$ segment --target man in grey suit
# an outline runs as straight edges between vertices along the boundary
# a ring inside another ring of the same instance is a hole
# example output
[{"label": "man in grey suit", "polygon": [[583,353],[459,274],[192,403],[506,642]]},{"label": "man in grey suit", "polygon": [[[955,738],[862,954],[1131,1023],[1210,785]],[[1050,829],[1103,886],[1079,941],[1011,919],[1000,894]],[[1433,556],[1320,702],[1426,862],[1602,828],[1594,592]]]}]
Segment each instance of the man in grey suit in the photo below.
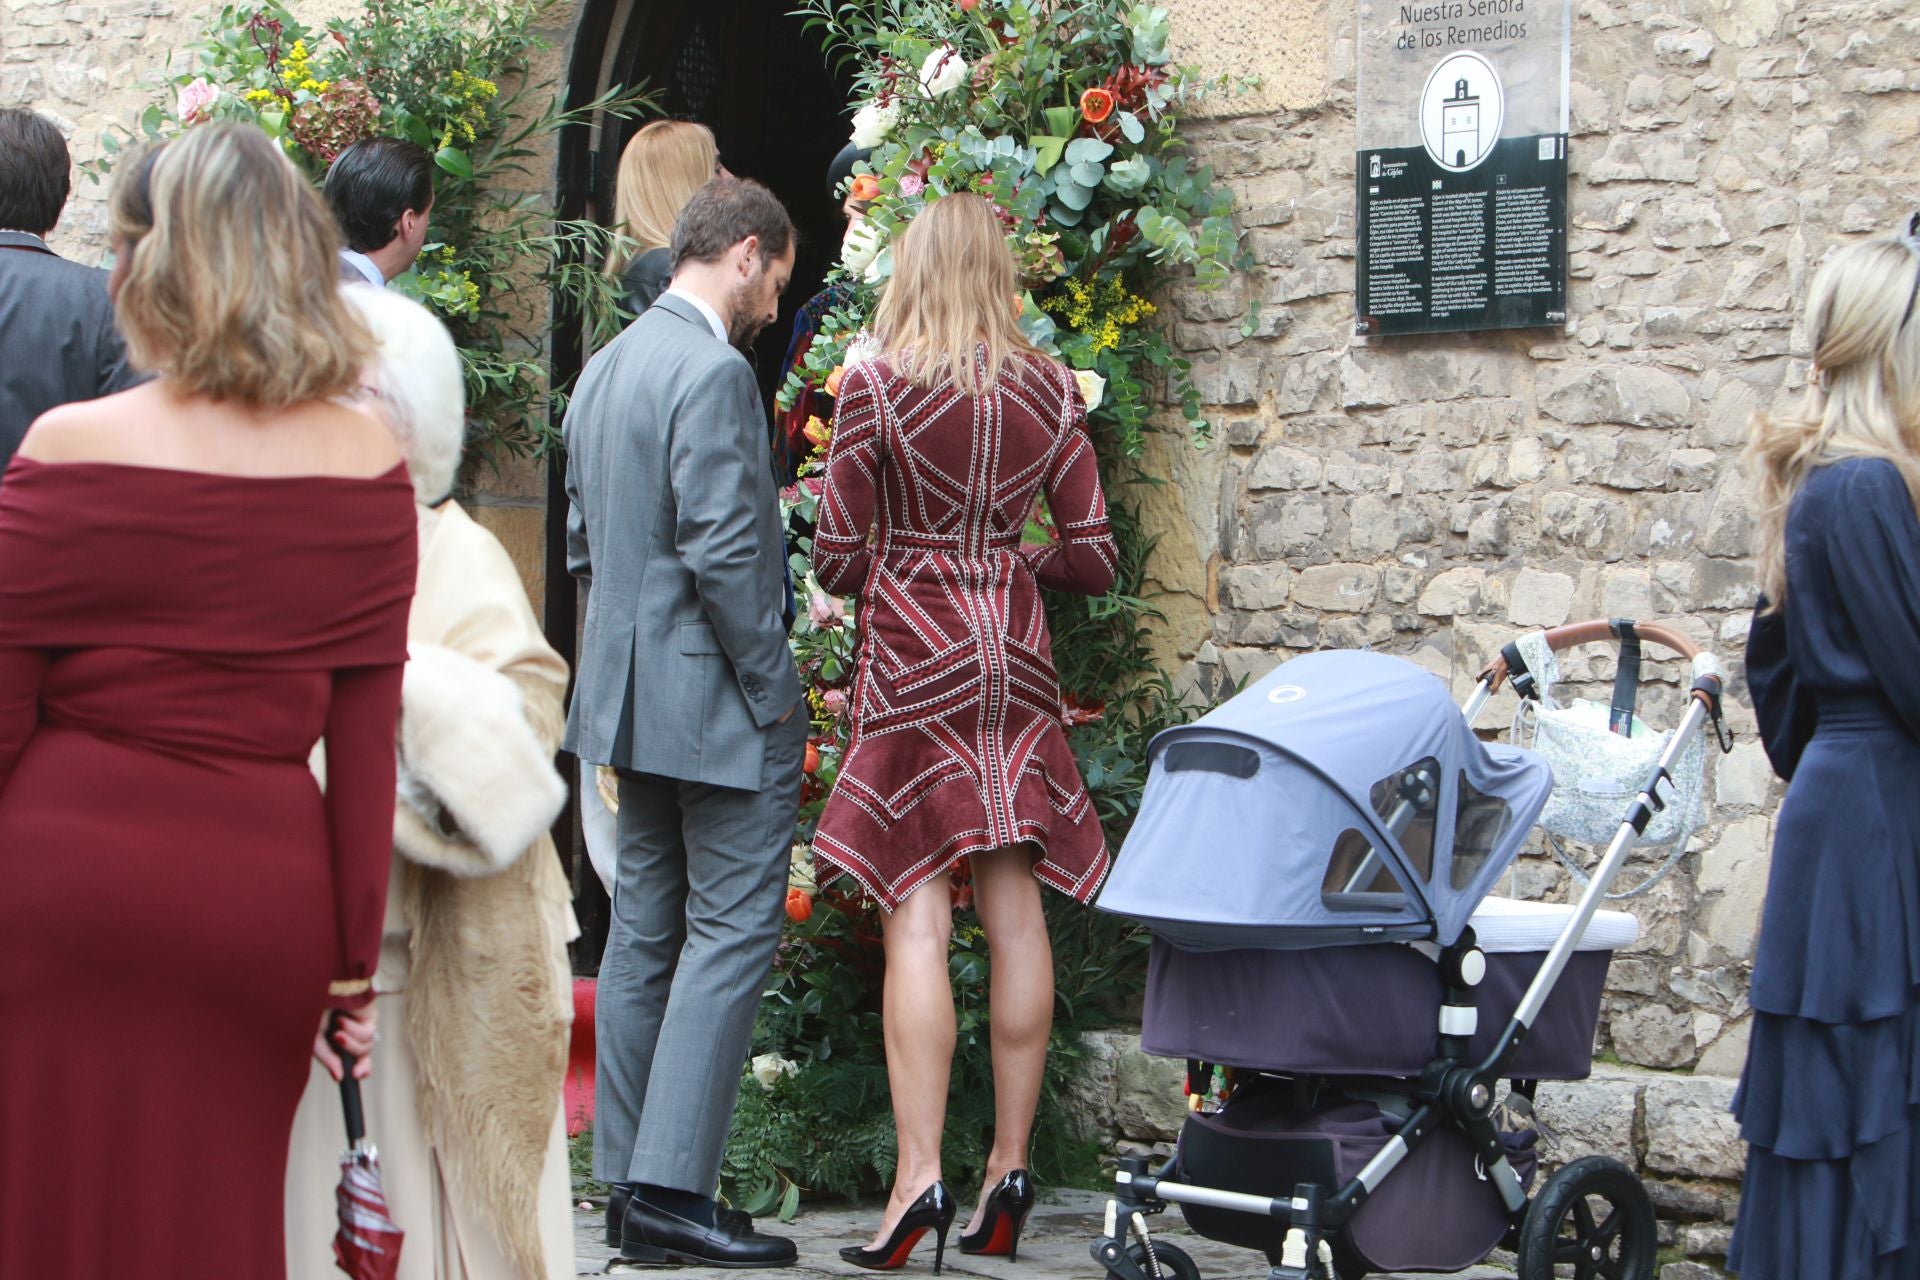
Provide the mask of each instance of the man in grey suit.
[{"label": "man in grey suit", "polygon": [[657,302],[587,364],[565,421],[571,571],[589,588],[584,636],[565,746],[583,760],[619,770],[618,847],[612,925],[598,984],[595,1176],[616,1186],[608,1208],[608,1239],[634,1260],[741,1266],[784,1265],[797,1257],[791,1241],[758,1233],[744,1214],[717,1208],[713,1195],[759,998],[778,939],[808,721],[786,636],[790,593],[760,392],[742,348],[773,319],[794,264],[793,226],[778,200],[758,183],[722,176],[695,193],[673,230],[673,282]]},{"label": "man in grey suit", "polygon": [[125,348],[115,325],[105,272],[60,258],[44,240],[59,220],[70,190],[70,156],[63,136],[52,122],[23,109],[0,109],[0,473],[33,421],[48,409],[126,389],[142,379],[128,366]]}]

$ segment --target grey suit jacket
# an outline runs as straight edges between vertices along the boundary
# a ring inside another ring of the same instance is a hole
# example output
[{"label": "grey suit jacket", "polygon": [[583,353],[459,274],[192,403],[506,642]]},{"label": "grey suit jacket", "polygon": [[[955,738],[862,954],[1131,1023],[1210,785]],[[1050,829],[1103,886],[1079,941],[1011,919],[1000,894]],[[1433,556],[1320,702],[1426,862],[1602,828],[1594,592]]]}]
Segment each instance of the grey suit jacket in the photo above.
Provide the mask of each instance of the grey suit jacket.
[{"label": "grey suit jacket", "polygon": [[37,236],[0,230],[0,471],[12,456],[32,422],[48,409],[126,389],[142,379],[129,368],[106,289],[106,272],[72,263],[52,253]]},{"label": "grey suit jacket", "polygon": [[702,314],[682,299],[666,294],[587,364],[565,419],[570,569],[588,587],[585,626],[565,746],[584,760],[664,776],[754,791],[768,784],[767,732],[802,695],[784,625],[785,553],[757,386],[745,356],[715,336]]}]

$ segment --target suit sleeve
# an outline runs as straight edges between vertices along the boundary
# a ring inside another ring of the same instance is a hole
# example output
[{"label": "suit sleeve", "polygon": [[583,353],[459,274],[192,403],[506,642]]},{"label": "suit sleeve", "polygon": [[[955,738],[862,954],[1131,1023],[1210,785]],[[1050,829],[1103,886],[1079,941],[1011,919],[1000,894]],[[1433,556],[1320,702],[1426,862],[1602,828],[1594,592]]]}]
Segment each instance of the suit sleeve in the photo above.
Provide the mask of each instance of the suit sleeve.
[{"label": "suit sleeve", "polygon": [[405,667],[396,665],[338,670],[334,676],[325,733],[327,763],[326,812],[329,831],[338,945],[331,1002],[335,1008],[358,1008],[372,1001],[371,981],[378,963],[393,841],[396,776],[395,736]]},{"label": "suit sleeve", "polygon": [[1838,505],[1829,537],[1831,570],[1838,595],[1859,638],[1873,675],[1908,734],[1920,738],[1920,520],[1903,476],[1889,462],[1848,462],[1844,501]]},{"label": "suit sleeve", "polygon": [[834,595],[855,595],[867,581],[874,555],[868,543],[876,510],[881,462],[880,445],[881,412],[878,392],[866,367],[857,366],[845,372],[835,406],[835,422],[825,466],[825,487],[819,505],[812,552],[812,567],[823,588]]},{"label": "suit sleeve", "polygon": [[566,529],[568,566],[570,574],[584,586],[591,587],[592,567],[585,512],[580,492],[577,460],[570,449],[566,463],[565,480],[568,508]]},{"label": "suit sleeve", "polygon": [[773,499],[759,392],[747,363],[730,359],[714,367],[675,409],[670,429],[669,466],[674,505],[676,550],[692,574],[695,589],[757,725],[767,728],[790,711],[801,694],[788,642],[780,593],[765,587],[762,555],[784,556],[784,545],[762,546],[755,494]]},{"label": "suit sleeve", "polygon": [[1041,587],[1098,596],[1108,590],[1116,579],[1117,547],[1110,527],[1096,457],[1086,425],[1085,410],[1077,389],[1069,381],[1062,406],[1068,425],[1053,456],[1043,487],[1058,535],[1056,540],[1044,546],[1022,548]]}]

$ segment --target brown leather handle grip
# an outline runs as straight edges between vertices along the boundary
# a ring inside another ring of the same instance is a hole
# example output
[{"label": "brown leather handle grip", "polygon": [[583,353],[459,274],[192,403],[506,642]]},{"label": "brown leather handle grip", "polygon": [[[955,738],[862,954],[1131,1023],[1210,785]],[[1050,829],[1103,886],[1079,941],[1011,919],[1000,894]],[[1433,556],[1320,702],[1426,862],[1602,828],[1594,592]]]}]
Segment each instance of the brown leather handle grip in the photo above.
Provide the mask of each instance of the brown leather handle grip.
[{"label": "brown leather handle grip", "polygon": [[[1603,618],[1565,624],[1545,632],[1548,647],[1556,652],[1587,644],[1614,640],[1612,620]],[[1700,648],[1683,634],[1666,623],[1634,621],[1635,634],[1643,641],[1659,645],[1690,661],[1701,652]],[[1496,655],[1494,661],[1480,673],[1480,679],[1489,682],[1489,692],[1497,692],[1509,675],[1505,655]]]}]

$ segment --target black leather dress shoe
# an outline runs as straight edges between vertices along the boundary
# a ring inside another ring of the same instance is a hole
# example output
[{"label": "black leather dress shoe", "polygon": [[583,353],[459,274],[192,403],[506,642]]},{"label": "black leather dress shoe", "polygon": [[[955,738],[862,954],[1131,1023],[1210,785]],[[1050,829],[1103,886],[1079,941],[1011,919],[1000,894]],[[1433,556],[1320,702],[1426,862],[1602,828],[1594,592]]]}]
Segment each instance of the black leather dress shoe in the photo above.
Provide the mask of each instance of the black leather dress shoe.
[{"label": "black leather dress shoe", "polygon": [[622,1242],[623,1225],[627,1208],[636,1190],[636,1184],[629,1182],[610,1183],[606,1215],[606,1242],[610,1247],[619,1248]]},{"label": "black leather dress shoe", "polygon": [[724,1209],[717,1211],[715,1225],[709,1226],[683,1218],[635,1197],[629,1197],[622,1226],[621,1257],[626,1261],[662,1265],[697,1265],[744,1268],[786,1266],[797,1261],[797,1248],[791,1240],[757,1232],[746,1214]]}]

